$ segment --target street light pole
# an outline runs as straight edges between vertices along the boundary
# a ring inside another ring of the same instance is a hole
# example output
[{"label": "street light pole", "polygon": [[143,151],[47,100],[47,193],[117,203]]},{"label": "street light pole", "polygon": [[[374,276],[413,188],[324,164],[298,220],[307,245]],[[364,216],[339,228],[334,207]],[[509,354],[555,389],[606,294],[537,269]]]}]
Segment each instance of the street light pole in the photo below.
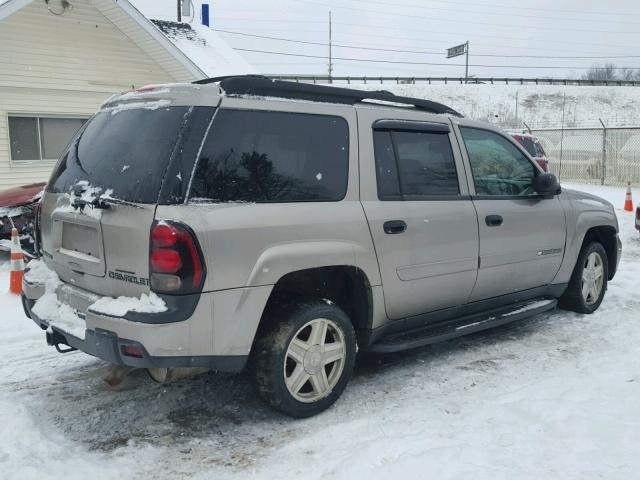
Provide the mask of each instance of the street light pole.
[{"label": "street light pole", "polygon": [[465,45],[466,55],[465,75],[465,84],[468,80],[468,76],[469,58],[469,41],[467,41]]}]

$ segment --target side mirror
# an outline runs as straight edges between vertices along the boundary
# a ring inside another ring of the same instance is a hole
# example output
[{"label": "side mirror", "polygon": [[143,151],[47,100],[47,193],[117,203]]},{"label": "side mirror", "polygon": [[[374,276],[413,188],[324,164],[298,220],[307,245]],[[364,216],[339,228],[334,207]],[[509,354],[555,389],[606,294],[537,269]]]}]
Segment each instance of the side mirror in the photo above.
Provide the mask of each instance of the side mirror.
[{"label": "side mirror", "polygon": [[555,195],[561,193],[561,188],[557,178],[554,174],[548,173],[540,173],[534,178],[533,185],[535,192],[541,195],[546,196],[550,196]]}]

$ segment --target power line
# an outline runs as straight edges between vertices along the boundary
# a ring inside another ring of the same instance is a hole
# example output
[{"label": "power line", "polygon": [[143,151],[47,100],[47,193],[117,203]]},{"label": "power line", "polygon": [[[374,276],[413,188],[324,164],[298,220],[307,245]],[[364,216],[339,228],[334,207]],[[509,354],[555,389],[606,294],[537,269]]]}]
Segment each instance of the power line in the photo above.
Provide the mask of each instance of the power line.
[{"label": "power line", "polygon": [[[457,1],[449,0],[440,0],[436,1],[430,0],[425,0],[431,3],[438,3],[462,5],[466,7],[470,5],[485,6],[494,8],[513,9],[514,5],[494,4],[490,4],[478,2]],[[526,7],[521,5],[517,5],[518,10],[524,10],[548,12],[551,11],[576,14],[576,10],[550,8],[544,7],[545,8]],[[633,12],[626,12],[622,14],[616,13],[609,11],[582,11],[578,14],[601,15],[610,15],[625,16],[629,15],[636,16],[640,16],[640,12],[637,13]]]},{"label": "power line", "polygon": [[[632,22],[613,20],[604,20],[600,18],[596,19],[581,19],[573,17],[555,17],[536,15],[530,15],[518,13],[507,13],[471,10],[465,10],[465,13],[486,14],[516,17],[531,18],[537,18],[547,20],[555,20],[583,22],[600,23],[612,23],[621,24],[638,25],[638,22]],[[460,11],[448,8],[434,7],[426,5],[396,3],[372,0],[353,0],[353,1],[371,4],[384,5],[397,7],[416,8],[435,10],[458,13]],[[462,2],[449,2],[443,1],[444,4],[459,4]],[[465,2],[464,6],[469,6]]]},{"label": "power line", "polygon": [[[579,15],[596,15],[600,16],[604,15],[624,17],[633,16],[640,16],[640,11],[636,12],[630,12],[624,9],[623,13],[615,13],[610,10],[608,11],[598,10],[600,11],[586,10],[577,11],[574,9],[563,9],[543,7],[527,7],[520,4],[516,5],[495,4],[491,3],[473,2],[465,0],[456,1],[452,0],[424,0],[424,3],[461,5],[465,7],[472,6],[486,7],[499,9],[518,10],[525,10],[542,12],[546,13],[551,12],[556,12],[569,13],[574,16]],[[256,9],[252,2],[251,13],[272,13],[274,12],[291,13],[291,9],[277,9],[271,8],[265,9]],[[431,7],[417,4],[413,5],[409,5],[398,3],[389,3],[389,5],[396,6],[405,6],[425,8],[431,8]],[[324,23],[323,20],[318,22]],[[375,2],[367,2],[370,3],[377,3]]]},{"label": "power line", "polygon": [[[326,47],[327,43],[292,39],[288,38],[268,36],[255,34],[250,34],[241,32],[218,29],[212,28],[213,31],[237,35],[251,37],[274,40],[302,44],[316,45]],[[431,54],[443,55],[445,51],[433,52],[413,50],[390,49],[370,47],[364,47],[352,45],[331,43],[333,47],[349,48],[354,49],[391,52],[406,53]]]},{"label": "power line", "polygon": [[[583,56],[527,55],[494,54],[470,54],[471,57],[488,57],[511,58],[529,58],[552,59],[613,59],[640,58],[640,55],[615,55]],[[303,44],[314,45],[326,47],[326,43],[271,36],[262,35],[212,28],[211,30],[218,32],[241,36]],[[444,51],[407,50],[403,49],[393,49],[359,46],[347,44],[340,44],[332,43],[333,47],[373,51],[434,55],[444,55]]]},{"label": "power line", "polygon": [[[297,2],[321,6],[327,8],[338,8],[347,10],[365,12],[369,14],[377,14],[387,16],[405,17],[407,18],[433,20],[435,18],[409,14],[405,14],[385,11],[375,10],[331,4],[322,3],[312,0],[293,0]],[[524,29],[547,30],[557,30],[557,27],[525,26],[527,25],[508,25],[496,23],[472,21],[470,20],[436,18],[438,22],[457,23],[465,23],[477,25],[483,25],[504,28],[516,28],[520,30]],[[585,29],[567,28],[563,28],[562,31],[574,31],[594,33],[625,34],[637,34],[637,31],[621,31],[599,30]]]},{"label": "power line", "polygon": [[[338,34],[352,36],[354,35],[378,38],[387,38],[394,39],[424,41],[424,38],[408,37],[400,37],[397,35],[382,35],[378,33],[373,34],[363,33],[359,32],[355,34],[350,32],[338,32]],[[347,25],[380,29],[393,29],[393,27],[387,27],[375,24],[366,25],[340,22],[334,22],[334,24]],[[496,35],[482,34],[482,37],[487,37],[499,39],[527,41],[527,38],[515,38],[512,36],[500,36]],[[445,35],[454,36],[460,38],[461,34],[450,31],[446,32],[429,29],[428,33],[436,33],[440,35]],[[562,44],[585,45],[592,45],[602,47],[602,43],[575,42],[563,40]],[[607,43],[608,47],[626,48],[633,49],[637,49],[638,45],[615,45]],[[551,40],[537,39],[536,42],[547,42],[557,45],[557,41]],[[489,46],[497,46],[504,47],[504,45],[497,45],[481,44],[474,42],[474,45]],[[450,42],[437,41],[435,42],[428,40],[432,43],[437,43],[450,45]],[[474,35],[469,35],[471,41],[474,40]],[[424,32],[424,28],[416,31],[420,31]],[[411,30],[409,29],[403,27],[403,30]]]},{"label": "power line", "polygon": [[[439,66],[460,67],[465,64],[453,64],[447,63],[425,62],[399,61],[341,57],[334,57],[335,60],[393,64],[426,65]],[[480,64],[471,64],[468,66],[477,67],[495,68],[548,69],[581,69],[588,70],[593,67],[575,66],[541,66],[519,65],[502,65]],[[235,50],[258,53],[289,56],[309,58],[315,58],[326,59],[326,56],[311,55],[251,49],[239,48],[235,48]],[[613,67],[614,70],[640,70],[640,67]]]},{"label": "power line", "polygon": [[[480,36],[466,33],[465,36],[468,36],[475,46],[506,48],[518,48],[503,44],[499,45],[482,43],[475,40],[478,38],[495,38],[500,40],[521,41],[531,42],[528,38],[516,37],[512,35],[493,35],[484,33]],[[333,34],[351,36],[358,36],[378,38],[386,38],[398,40],[415,41],[426,41],[424,36],[420,38],[394,35],[383,35],[379,33],[364,33],[360,32],[356,33],[350,32],[338,31]],[[392,30],[397,31],[397,27],[390,27],[385,24],[371,23],[363,24],[347,22],[341,22],[333,21],[333,25],[353,26],[371,29],[373,27],[377,30]],[[284,31],[314,33],[327,33],[323,30],[295,29],[287,29],[271,27],[260,27],[252,26],[252,30]],[[602,43],[594,43],[581,41],[577,42],[563,39],[561,44],[574,45],[603,47]],[[460,38],[461,34],[451,31],[440,31],[429,28],[428,34],[436,33],[440,36],[452,36]],[[638,45],[624,45],[607,43],[606,46],[611,47],[629,49],[637,49]],[[401,31],[413,31],[425,33],[425,28],[412,28],[403,26]],[[446,41],[428,40],[432,44],[440,44],[450,46],[451,41]],[[535,41],[538,43],[552,43],[556,46],[557,40],[546,40],[542,38]],[[528,45],[528,49],[534,48],[534,46]],[[571,52],[582,53],[574,50]]]}]

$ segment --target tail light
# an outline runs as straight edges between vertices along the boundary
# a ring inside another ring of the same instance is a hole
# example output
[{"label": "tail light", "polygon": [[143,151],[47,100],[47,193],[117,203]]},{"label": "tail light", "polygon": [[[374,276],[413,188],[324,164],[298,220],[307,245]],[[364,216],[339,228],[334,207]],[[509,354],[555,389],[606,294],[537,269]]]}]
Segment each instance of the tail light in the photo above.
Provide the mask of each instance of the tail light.
[{"label": "tail light", "polygon": [[188,226],[180,223],[165,221],[156,221],[152,226],[150,238],[150,284],[153,291],[158,293],[177,294],[197,293],[201,291],[206,275],[206,271],[201,250],[194,233]]}]

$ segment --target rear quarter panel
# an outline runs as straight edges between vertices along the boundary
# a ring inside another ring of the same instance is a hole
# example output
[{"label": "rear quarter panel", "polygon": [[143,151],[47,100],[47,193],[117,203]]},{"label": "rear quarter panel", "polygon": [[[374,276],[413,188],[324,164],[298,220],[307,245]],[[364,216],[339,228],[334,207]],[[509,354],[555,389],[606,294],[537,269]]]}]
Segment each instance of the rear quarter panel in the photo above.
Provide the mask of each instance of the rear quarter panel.
[{"label": "rear quarter panel", "polygon": [[334,265],[353,265],[363,270],[372,286],[380,285],[380,275],[371,237],[359,198],[358,151],[357,122],[354,107],[320,103],[224,97],[220,108],[308,113],[340,116],[347,121],[349,129],[349,179],[346,195],[341,202],[304,202],[257,204],[236,203],[190,204],[171,206],[158,206],[155,218],[181,221],[190,226],[197,235],[206,259],[207,273],[204,290],[209,291],[274,284],[285,274],[302,269]]}]

